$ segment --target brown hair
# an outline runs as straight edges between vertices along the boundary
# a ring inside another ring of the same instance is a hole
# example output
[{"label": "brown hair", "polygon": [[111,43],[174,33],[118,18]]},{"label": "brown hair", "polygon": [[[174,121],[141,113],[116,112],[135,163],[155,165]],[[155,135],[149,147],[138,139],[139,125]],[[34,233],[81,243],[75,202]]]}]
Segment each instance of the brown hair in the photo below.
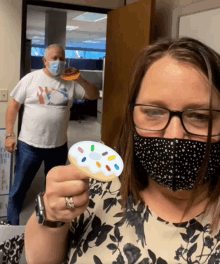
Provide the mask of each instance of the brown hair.
[{"label": "brown hair", "polygon": [[[139,92],[142,80],[147,71],[153,63],[166,56],[168,56],[179,62],[188,63],[195,67],[205,74],[210,84],[210,110],[209,131],[207,139],[207,144],[205,156],[203,163],[198,174],[198,177],[188,205],[183,215],[188,212],[195,198],[198,194],[198,188],[201,186],[203,178],[207,170],[211,146],[211,135],[212,119],[211,115],[212,105],[212,86],[216,87],[220,94],[220,55],[215,52],[215,51],[199,41],[188,37],[170,40],[171,39],[162,39],[153,44],[142,49],[131,72],[131,79],[127,95],[126,109],[120,133],[119,135],[116,149],[121,156],[124,162],[124,170],[121,176],[120,175],[122,202],[124,208],[129,195],[132,194],[137,203],[137,201],[141,200],[140,192],[147,183],[146,173],[142,176],[142,172],[137,170],[136,161],[134,156],[133,139],[134,131],[133,118],[131,109],[131,105],[135,103],[137,97]],[[212,178],[209,184],[209,195],[210,199],[205,210],[205,215],[209,213],[210,211],[213,212],[212,227],[216,228],[219,222],[220,210],[219,204],[220,204],[220,175],[219,171],[217,176]],[[143,185],[140,179],[141,179],[146,183]]]}]

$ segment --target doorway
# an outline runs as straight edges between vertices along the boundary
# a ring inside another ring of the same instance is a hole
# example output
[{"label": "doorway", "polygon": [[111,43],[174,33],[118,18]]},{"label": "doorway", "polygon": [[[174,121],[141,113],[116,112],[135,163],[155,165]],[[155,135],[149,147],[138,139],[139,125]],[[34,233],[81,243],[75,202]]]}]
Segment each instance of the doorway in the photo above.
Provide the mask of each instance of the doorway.
[{"label": "doorway", "polygon": [[[52,6],[47,6],[33,5],[28,3],[26,7],[26,20],[25,37],[23,37],[23,42],[27,52],[22,58],[24,61],[24,67],[29,65],[29,69],[26,73],[43,68],[42,58],[44,54],[45,46],[45,12],[48,10],[67,12],[67,28],[66,51],[66,66],[79,68],[84,78],[95,84],[101,92],[104,84],[103,78],[103,59],[105,56],[106,30],[106,18],[108,10],[96,8],[82,7],[80,11],[78,6],[55,4]],[[68,148],[77,141],[101,139],[101,124],[98,123],[97,110],[95,108],[96,116],[87,116],[79,122],[79,119],[69,121],[68,138]],[[35,177],[27,194],[24,203],[20,218],[20,223],[25,225],[34,209],[34,203],[36,195],[44,189],[44,170],[42,165]],[[96,17],[97,22],[88,22],[81,20],[80,15],[86,14],[84,13],[105,15],[103,19]],[[21,125],[22,116],[22,112],[20,112],[19,122]],[[86,29],[80,28],[82,24],[86,27]],[[25,75],[23,70],[22,78]],[[73,42],[75,38],[77,41]],[[78,20],[74,19],[78,17]]]},{"label": "doorway", "polygon": [[[24,61],[25,69],[23,76],[32,71],[43,68],[42,58],[46,47],[45,42],[45,20],[46,12],[51,11],[57,11],[66,12],[67,16],[66,31],[66,67],[75,67],[79,69],[83,77],[88,81],[94,84],[100,92],[100,98],[94,102],[92,101],[86,100],[83,107],[83,102],[79,102],[79,105],[75,102],[71,110],[70,120],[78,120],[82,127],[86,117],[98,123],[101,131],[102,119],[102,109],[103,103],[102,99],[104,84],[104,60],[106,53],[106,39],[107,13],[111,10],[100,8],[96,8],[92,7],[48,2],[31,1],[27,1],[26,6],[26,19],[25,42],[25,63]],[[22,108],[19,117],[19,126],[18,131],[20,131],[22,116]],[[76,109],[81,110],[81,114],[74,110],[74,105]]]}]

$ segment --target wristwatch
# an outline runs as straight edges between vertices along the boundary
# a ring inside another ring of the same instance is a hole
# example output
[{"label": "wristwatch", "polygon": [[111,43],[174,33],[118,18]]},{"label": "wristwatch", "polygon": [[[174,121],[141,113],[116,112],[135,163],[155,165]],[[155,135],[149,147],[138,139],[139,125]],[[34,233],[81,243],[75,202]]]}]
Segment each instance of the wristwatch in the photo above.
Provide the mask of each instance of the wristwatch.
[{"label": "wristwatch", "polygon": [[5,139],[6,139],[10,137],[15,137],[14,133],[10,134],[5,135]]},{"label": "wristwatch", "polygon": [[65,223],[66,222],[55,221],[51,221],[46,218],[46,212],[44,203],[43,198],[44,193],[39,193],[36,198],[36,203],[35,207],[36,215],[38,223],[42,225],[42,226],[46,226],[52,228],[57,228],[62,227]]}]

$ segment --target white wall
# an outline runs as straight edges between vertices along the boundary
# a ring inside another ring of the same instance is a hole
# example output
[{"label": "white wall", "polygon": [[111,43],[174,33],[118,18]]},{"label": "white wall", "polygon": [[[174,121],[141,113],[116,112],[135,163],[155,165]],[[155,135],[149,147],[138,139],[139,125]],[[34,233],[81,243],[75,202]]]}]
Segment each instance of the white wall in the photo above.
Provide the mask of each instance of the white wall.
[{"label": "white wall", "polygon": [[220,7],[218,8],[193,14],[180,17],[179,30],[179,36],[186,36],[194,38],[201,41],[212,48],[219,53],[220,53],[220,36],[218,32],[219,32],[220,19]]},{"label": "white wall", "polygon": [[[20,65],[21,43],[21,28],[22,6],[22,0],[0,0],[0,38],[1,36],[0,47],[0,89],[8,89],[8,96],[15,86],[19,80],[20,74]],[[9,102],[0,102],[0,128],[5,128],[5,113]]]},{"label": "white wall", "polygon": [[218,0],[175,0],[175,3],[172,18],[172,37],[177,37],[179,34],[179,27],[180,17],[201,12],[210,10],[215,9],[220,7],[220,1]]}]

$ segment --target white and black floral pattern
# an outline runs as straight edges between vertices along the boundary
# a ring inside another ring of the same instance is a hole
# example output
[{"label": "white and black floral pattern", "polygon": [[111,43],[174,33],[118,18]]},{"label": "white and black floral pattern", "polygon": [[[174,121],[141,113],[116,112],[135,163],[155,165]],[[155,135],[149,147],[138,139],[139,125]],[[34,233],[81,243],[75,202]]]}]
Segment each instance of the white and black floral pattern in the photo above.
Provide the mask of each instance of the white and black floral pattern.
[{"label": "white and black floral pattern", "polygon": [[155,215],[148,206],[140,202],[136,204],[132,196],[128,198],[125,215],[121,208],[120,183],[119,179],[112,182],[106,183],[99,182],[92,179],[90,182],[90,201],[88,209],[77,220],[73,222],[69,235],[69,251],[67,259],[63,264],[110,264],[160,264],[185,263],[190,264],[194,263],[207,264],[215,264],[220,263],[220,232],[212,237],[209,233],[209,221],[208,217],[201,222],[201,216],[179,225],[167,222]]},{"label": "white and black floral pattern", "polygon": [[[0,264],[18,264],[20,260],[21,256],[24,246],[24,232],[22,235],[18,235],[1,243],[0,244],[0,251],[4,252],[3,253],[3,262]],[[11,226],[7,223],[8,222],[1,221],[0,222],[0,226],[3,225]]]}]

